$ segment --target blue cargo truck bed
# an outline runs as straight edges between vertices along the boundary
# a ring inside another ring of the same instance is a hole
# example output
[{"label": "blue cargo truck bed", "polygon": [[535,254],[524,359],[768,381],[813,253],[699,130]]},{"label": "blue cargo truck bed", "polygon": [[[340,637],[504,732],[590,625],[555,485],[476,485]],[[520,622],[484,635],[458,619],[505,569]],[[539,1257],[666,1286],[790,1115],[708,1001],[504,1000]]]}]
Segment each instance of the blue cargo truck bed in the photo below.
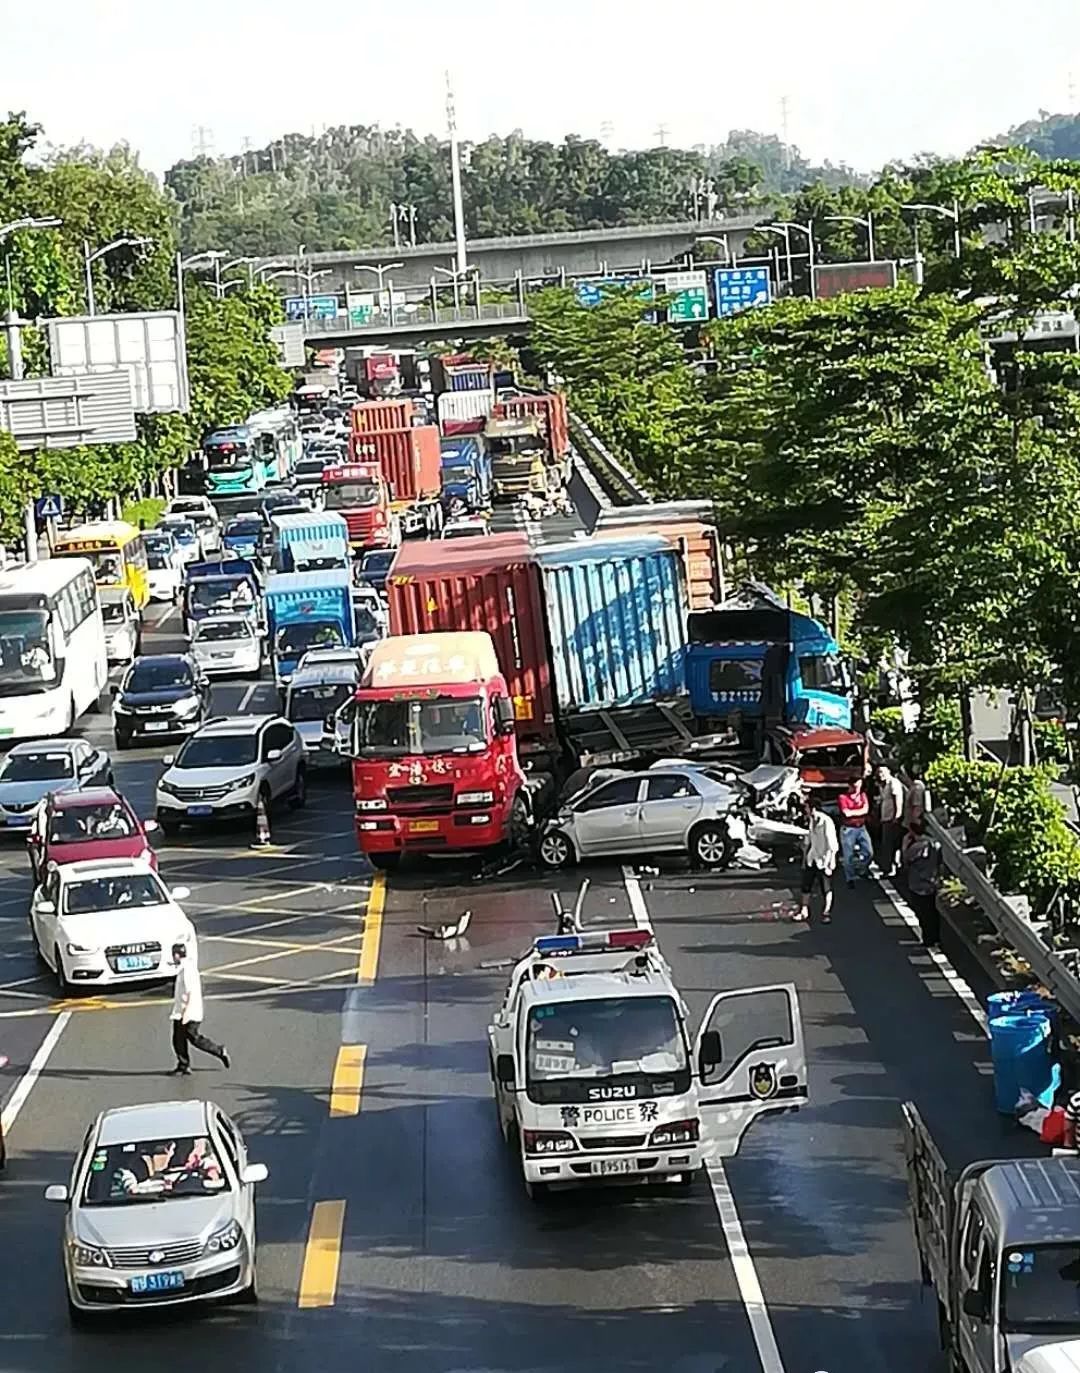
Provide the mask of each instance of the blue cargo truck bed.
[{"label": "blue cargo truck bed", "polygon": [[348,542],[348,528],[344,517],[337,512],[316,511],[271,515],[272,556],[275,567],[280,571],[288,570],[285,564],[286,552],[293,544],[332,541]]},{"label": "blue cargo truck bed", "polygon": [[355,633],[351,593],[351,577],[348,570],[340,570],[274,574],[269,577],[266,589],[266,604],[275,674],[279,683],[289,680],[301,655],[310,647],[355,644]]}]

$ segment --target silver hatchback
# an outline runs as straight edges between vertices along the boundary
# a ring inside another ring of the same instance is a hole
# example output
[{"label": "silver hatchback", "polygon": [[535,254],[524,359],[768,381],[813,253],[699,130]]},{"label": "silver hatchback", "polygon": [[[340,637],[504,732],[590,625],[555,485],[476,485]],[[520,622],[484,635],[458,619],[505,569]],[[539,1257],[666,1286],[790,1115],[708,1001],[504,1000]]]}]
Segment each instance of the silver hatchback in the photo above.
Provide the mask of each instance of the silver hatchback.
[{"label": "silver hatchback", "polygon": [[224,1299],[253,1302],[257,1299],[254,1186],[267,1178],[266,1165],[249,1161],[244,1141],[236,1125],[213,1102],[176,1101],[111,1109],[97,1116],[74,1163],[69,1184],[46,1187],[46,1200],[67,1203],[63,1250],[69,1312],[76,1324],[95,1313]]}]

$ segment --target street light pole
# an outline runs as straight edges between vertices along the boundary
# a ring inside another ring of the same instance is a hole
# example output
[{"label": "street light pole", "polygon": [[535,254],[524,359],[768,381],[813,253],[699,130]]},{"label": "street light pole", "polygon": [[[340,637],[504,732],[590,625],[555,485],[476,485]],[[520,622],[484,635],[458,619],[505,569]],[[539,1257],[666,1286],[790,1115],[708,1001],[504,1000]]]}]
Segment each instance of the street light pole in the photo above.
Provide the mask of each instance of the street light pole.
[{"label": "street light pole", "polygon": [[868,211],[866,218],[854,215],[835,215],[826,217],[828,222],[846,222],[858,224],[867,230],[867,241],[868,261],[875,262],[875,248],[872,212]]},{"label": "street light pole", "polygon": [[923,211],[936,214],[953,221],[953,238],[954,256],[959,259],[961,254],[960,210],[959,199],[954,199],[952,208],[924,202],[915,202],[902,204],[901,209],[916,211]]},{"label": "street light pole", "polygon": [[789,286],[793,279],[793,265],[790,236],[790,225],[785,223],[760,225],[757,228],[776,233],[782,236],[784,241],[786,265],[786,275]]},{"label": "street light pole", "polygon": [[460,153],[457,136],[456,114],[453,90],[449,70],[446,74],[447,96],[446,104],[450,147],[453,202],[456,254],[456,268],[459,275],[464,275],[467,269],[467,249],[465,233],[460,161]]},{"label": "street light pole", "polygon": [[142,246],[153,243],[153,239],[142,236],[121,236],[91,253],[88,240],[83,239],[83,246],[87,311],[90,317],[95,316],[95,298],[93,282],[92,263],[118,248],[124,246]]}]

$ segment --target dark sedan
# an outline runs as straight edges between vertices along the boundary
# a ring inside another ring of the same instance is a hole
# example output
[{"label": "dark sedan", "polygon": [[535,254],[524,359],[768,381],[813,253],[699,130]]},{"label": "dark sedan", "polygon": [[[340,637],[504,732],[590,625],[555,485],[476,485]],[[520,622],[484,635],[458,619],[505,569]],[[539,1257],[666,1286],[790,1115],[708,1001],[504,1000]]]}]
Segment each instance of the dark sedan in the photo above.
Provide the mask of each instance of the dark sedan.
[{"label": "dark sedan", "polygon": [[115,744],[121,749],[128,747],[134,740],[185,736],[194,732],[210,716],[211,692],[209,680],[190,654],[161,654],[139,657],[124,677],[117,691],[114,709]]}]

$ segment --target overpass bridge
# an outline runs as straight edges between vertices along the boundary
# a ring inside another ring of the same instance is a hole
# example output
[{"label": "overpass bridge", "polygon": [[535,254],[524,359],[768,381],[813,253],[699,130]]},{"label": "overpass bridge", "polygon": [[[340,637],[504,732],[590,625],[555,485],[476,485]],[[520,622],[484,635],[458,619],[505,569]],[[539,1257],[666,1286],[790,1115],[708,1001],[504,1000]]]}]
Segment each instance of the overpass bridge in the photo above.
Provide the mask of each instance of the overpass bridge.
[{"label": "overpass bridge", "polygon": [[527,328],[530,322],[527,305],[515,301],[502,303],[481,302],[480,306],[462,304],[456,308],[441,308],[426,302],[409,303],[386,310],[373,310],[363,324],[357,324],[345,315],[329,319],[309,319],[304,325],[304,342],[316,347],[343,347],[364,344],[401,344],[420,339],[453,338],[474,339],[494,333],[519,332]]}]

